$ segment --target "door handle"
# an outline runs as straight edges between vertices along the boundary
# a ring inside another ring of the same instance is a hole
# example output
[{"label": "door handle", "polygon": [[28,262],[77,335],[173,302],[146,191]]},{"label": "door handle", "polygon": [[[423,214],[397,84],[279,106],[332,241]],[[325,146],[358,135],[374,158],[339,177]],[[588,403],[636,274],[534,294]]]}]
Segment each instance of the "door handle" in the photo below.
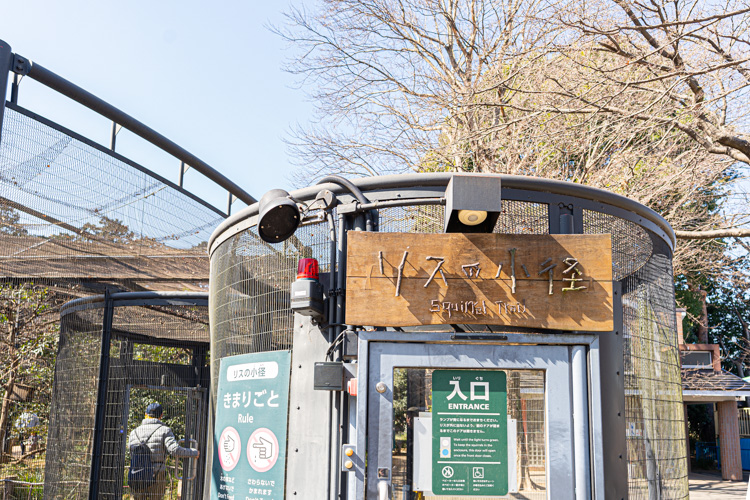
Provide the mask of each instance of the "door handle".
[{"label": "door handle", "polygon": [[382,479],[378,481],[378,500],[392,500],[389,481]]},{"label": "door handle", "polygon": [[[187,481],[195,479],[197,475],[197,461],[196,457],[184,457],[186,458],[177,458],[175,465],[175,475],[178,480],[182,480]],[[182,470],[187,469],[187,473],[188,477],[184,478],[178,474],[179,466],[179,461],[181,460],[187,459],[187,464]],[[199,445],[195,439],[189,439],[188,441],[191,447],[197,449]],[[177,442],[180,446],[184,446],[185,442],[185,439],[181,439]]]}]

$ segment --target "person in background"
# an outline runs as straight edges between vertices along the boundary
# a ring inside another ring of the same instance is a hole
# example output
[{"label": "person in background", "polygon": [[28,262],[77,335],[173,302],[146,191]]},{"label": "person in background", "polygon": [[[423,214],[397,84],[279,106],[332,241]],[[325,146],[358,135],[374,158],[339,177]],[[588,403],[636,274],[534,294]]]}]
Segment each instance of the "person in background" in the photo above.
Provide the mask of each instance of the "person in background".
[{"label": "person in background", "polygon": [[150,403],[146,409],[145,418],[140,425],[129,434],[128,446],[132,448],[143,441],[151,452],[151,459],[154,475],[154,482],[146,491],[133,493],[134,500],[160,500],[164,495],[168,482],[168,476],[165,463],[168,454],[172,456],[184,458],[191,457],[199,457],[201,453],[197,449],[181,447],[178,443],[170,427],[163,423],[160,419],[163,413],[162,406],[158,403]]}]

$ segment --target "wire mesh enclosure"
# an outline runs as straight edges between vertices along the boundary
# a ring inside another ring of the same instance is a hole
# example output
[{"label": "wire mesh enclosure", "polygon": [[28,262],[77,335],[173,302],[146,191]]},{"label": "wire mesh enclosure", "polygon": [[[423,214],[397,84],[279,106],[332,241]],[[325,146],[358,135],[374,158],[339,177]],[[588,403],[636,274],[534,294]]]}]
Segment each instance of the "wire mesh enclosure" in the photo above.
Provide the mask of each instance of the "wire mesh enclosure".
[{"label": "wire mesh enclosure", "polygon": [[206,242],[211,230],[224,219],[225,214],[186,191],[117,154],[18,106],[9,105],[5,111],[0,152],[0,275],[7,278],[91,278],[144,282],[205,280],[207,275]]},{"label": "wire mesh enclosure", "polygon": [[[134,292],[90,297],[69,302],[62,309],[59,347],[57,355],[47,449],[43,497],[52,499],[121,498],[129,492],[127,477],[129,465],[128,437],[141,423],[148,404],[159,402],[164,411],[161,421],[171,428],[184,447],[196,448],[205,456],[209,375],[207,361],[209,343],[207,297],[206,293],[150,292]],[[167,461],[167,492],[170,498],[202,498],[203,459],[179,460],[172,458]]]},{"label": "wire mesh enclosure", "polygon": [[[0,286],[3,302],[13,296],[23,296],[21,311],[39,316],[38,326],[27,321],[14,342],[0,345],[3,362],[17,369],[2,372],[2,385],[14,388],[8,396],[2,420],[5,430],[0,437],[0,478],[7,498],[41,498],[45,463],[46,438],[49,425],[50,387],[52,378],[55,326],[42,326],[44,317],[57,312],[63,302],[109,289],[120,290],[169,289],[203,291],[207,288],[209,267],[205,245],[211,230],[226,217],[224,213],[174,184],[122,156],[17,105],[5,103],[0,146]],[[88,365],[89,348],[96,349],[101,328],[90,345],[76,345],[82,338],[60,348],[63,355],[80,355],[82,377]],[[75,454],[64,464],[56,462],[56,466],[67,469],[79,468],[80,454]],[[19,419],[27,414],[37,417],[39,423],[30,427]],[[70,414],[71,422],[85,422],[78,413]],[[27,386],[31,388],[26,397],[19,394]],[[85,391],[74,396],[83,399],[89,396]],[[43,303],[35,300],[44,295]]]},{"label": "wire mesh enclosure", "polygon": [[[569,219],[572,233],[612,235],[612,278],[622,291],[621,301],[615,303],[615,332],[601,336],[616,349],[624,370],[617,369],[624,416],[612,410],[610,401],[603,401],[605,417],[624,442],[628,499],[688,499],[687,468],[672,268],[673,235],[667,223],[657,214],[630,200],[600,190],[555,181],[497,175],[503,209],[493,232],[513,234],[558,234],[563,232],[562,221]],[[210,243],[211,265],[211,363],[214,386],[220,359],[236,354],[292,349],[293,315],[289,305],[289,289],[296,276],[298,258],[315,257],[320,261],[322,273],[344,270],[346,264],[339,259],[331,270],[331,255],[342,249],[345,255],[345,230],[363,228],[361,209],[348,216],[333,216],[332,226],[319,214],[309,213],[292,239],[274,246],[261,241],[256,228],[259,206],[254,205],[229,219],[214,232]],[[423,174],[362,179],[353,181],[369,200],[367,207],[375,212],[378,232],[443,233],[445,189],[453,174]],[[341,204],[357,205],[354,197],[338,186],[327,184],[294,191],[293,198],[311,206],[322,188],[335,191]],[[537,453],[528,463],[543,471],[543,457],[533,445],[545,425],[527,426],[529,454]],[[486,330],[484,326],[460,325],[461,331]],[[537,408],[535,399],[529,396],[528,408]]]},{"label": "wire mesh enclosure", "polygon": [[[81,469],[90,470],[89,454],[78,448],[61,462],[46,456],[52,382],[57,338],[57,322],[46,322],[47,317],[57,315],[63,302],[108,291],[172,290],[206,292],[209,268],[205,245],[212,229],[226,217],[226,213],[183,188],[184,173],[189,168],[230,192],[230,200],[252,201],[251,197],[202,161],[118,109],[28,59],[11,52],[7,43],[1,42],[0,53],[3,70],[0,74],[0,241],[0,306],[19,305],[10,316],[0,312],[0,364],[10,367],[0,373],[0,397],[3,401],[0,417],[0,478],[3,498],[41,498],[45,462],[55,469],[51,473],[81,481]],[[20,75],[36,81],[113,122],[109,148],[66,128],[18,104]],[[82,380],[94,380],[98,377],[102,320],[96,307],[80,316],[94,326],[89,336],[63,334],[59,351],[64,359],[81,361],[71,372],[59,373],[58,387],[73,387]],[[90,405],[97,403],[96,394],[84,389],[62,402],[55,417],[59,426],[49,432],[80,442],[94,428]],[[163,153],[159,159],[173,157],[175,174],[179,164],[179,181],[172,182],[115,151],[115,134],[123,125],[140,143],[149,142]],[[142,334],[144,339],[151,339],[155,331],[167,327],[130,323],[129,338]],[[15,322],[14,315],[24,316],[20,331],[7,326]],[[163,338],[157,349],[172,349],[166,345],[179,339]],[[5,101],[7,87],[11,87],[10,102]],[[149,352],[133,352],[147,360]],[[190,347],[183,356],[192,356]]]}]

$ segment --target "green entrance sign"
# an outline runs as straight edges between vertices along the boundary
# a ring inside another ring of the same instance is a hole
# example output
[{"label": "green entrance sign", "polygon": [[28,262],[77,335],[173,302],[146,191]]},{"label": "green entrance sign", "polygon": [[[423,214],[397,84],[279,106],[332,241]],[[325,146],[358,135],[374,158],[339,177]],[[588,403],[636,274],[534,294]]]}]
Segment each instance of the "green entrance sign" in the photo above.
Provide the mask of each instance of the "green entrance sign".
[{"label": "green entrance sign", "polygon": [[221,360],[217,397],[217,406],[214,433],[214,450],[211,489],[211,498],[227,500],[280,500],[284,498],[286,439],[291,351],[278,351],[226,357]]},{"label": "green entrance sign", "polygon": [[438,495],[473,496],[502,496],[508,494],[507,431],[507,380],[505,372],[488,370],[435,370],[432,377],[432,434],[433,438],[432,491]]}]

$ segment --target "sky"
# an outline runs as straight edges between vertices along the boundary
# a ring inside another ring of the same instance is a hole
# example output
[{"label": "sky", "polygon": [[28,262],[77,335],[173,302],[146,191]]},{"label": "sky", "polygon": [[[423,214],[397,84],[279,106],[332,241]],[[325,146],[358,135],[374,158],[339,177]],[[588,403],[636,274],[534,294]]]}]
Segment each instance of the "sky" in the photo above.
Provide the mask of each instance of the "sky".
[{"label": "sky", "polygon": [[[0,38],[10,45],[13,52],[23,56],[96,95],[185,148],[257,198],[271,188],[292,189],[290,177],[294,169],[283,140],[293,125],[308,123],[312,118],[312,106],[295,77],[282,71],[282,64],[295,50],[267,27],[282,24],[290,3],[261,0],[204,1],[190,0],[129,0],[125,3],[106,0],[3,0],[0,24]],[[109,145],[111,122],[26,77],[21,81],[18,104],[104,145]],[[177,183],[180,162],[123,129],[118,135],[116,151]],[[227,194],[193,170],[185,175],[185,187],[224,210]],[[239,201],[232,206],[233,213],[245,206]]]}]

